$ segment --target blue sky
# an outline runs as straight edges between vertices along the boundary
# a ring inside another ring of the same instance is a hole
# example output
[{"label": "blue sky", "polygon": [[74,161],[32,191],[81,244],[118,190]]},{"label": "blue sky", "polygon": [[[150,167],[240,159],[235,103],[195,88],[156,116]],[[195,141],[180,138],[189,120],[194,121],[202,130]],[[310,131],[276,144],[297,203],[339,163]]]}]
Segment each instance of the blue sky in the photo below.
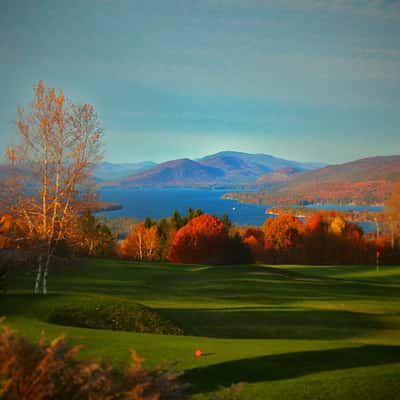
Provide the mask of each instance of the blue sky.
[{"label": "blue sky", "polygon": [[17,105],[27,105],[32,98],[32,87],[41,78],[50,86],[62,88],[69,99],[93,103],[105,130],[105,151],[107,160],[117,162],[150,160],[159,161],[184,157],[194,158],[223,150],[261,152],[301,161],[342,162],[373,155],[400,154],[400,1],[396,0],[155,0],[75,0],[63,1],[1,0],[0,5],[0,152],[16,139],[14,123]]}]

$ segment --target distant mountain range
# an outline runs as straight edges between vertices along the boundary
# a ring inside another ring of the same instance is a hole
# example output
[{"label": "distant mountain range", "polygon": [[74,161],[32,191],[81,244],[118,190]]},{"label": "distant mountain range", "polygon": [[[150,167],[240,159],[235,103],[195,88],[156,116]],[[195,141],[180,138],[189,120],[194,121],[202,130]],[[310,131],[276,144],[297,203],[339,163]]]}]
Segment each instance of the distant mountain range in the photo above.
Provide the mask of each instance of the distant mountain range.
[{"label": "distant mountain range", "polygon": [[157,164],[151,161],[143,161],[145,162],[133,163],[118,163],[102,162],[98,164],[95,168],[93,172],[93,177],[97,182],[108,181],[122,178],[128,175],[141,172],[151,168],[157,165]]},{"label": "distant mountain range", "polygon": [[[303,163],[279,158],[264,154],[252,154],[227,151],[207,156],[198,160],[182,159],[165,162],[128,175],[121,178],[103,182],[101,187],[119,187],[123,188],[146,187],[173,187],[196,186],[214,186],[223,185],[227,186],[244,185],[258,185],[257,180],[263,177],[262,185],[287,180],[287,175],[311,170],[326,165],[322,163]],[[269,176],[272,177],[269,183]]]},{"label": "distant mountain range", "polygon": [[[153,167],[157,165],[157,164],[151,161],[143,161],[145,162],[131,163],[122,163],[100,162],[93,170],[93,177],[96,182],[100,182],[109,181],[122,178],[125,176],[144,171]],[[5,164],[0,164],[0,179],[7,177],[10,173],[10,169],[9,165]],[[30,170],[26,167],[26,171]]]},{"label": "distant mountain range", "polygon": [[240,193],[231,193],[227,197],[234,198],[246,202],[266,204],[278,204],[311,203],[352,203],[367,204],[382,203],[392,192],[393,184],[400,183],[400,155],[382,156],[362,159],[342,164],[326,166],[322,168],[311,171],[293,174],[283,183],[267,191]]},{"label": "distant mountain range", "polygon": [[[390,194],[394,183],[400,183],[400,155],[372,157],[336,165],[328,165],[321,163],[306,163],[283,159],[264,154],[254,154],[226,151],[204,157],[196,160],[182,159],[169,161],[158,164],[150,161],[138,163],[115,163],[103,162],[94,169],[94,177],[100,188],[180,187],[215,187],[250,189],[254,191],[232,193],[227,196],[246,202],[266,204],[300,204],[317,202],[328,203],[362,203],[366,204],[381,203]],[[0,178],[4,178],[9,172],[8,166],[3,164],[0,168]]]}]

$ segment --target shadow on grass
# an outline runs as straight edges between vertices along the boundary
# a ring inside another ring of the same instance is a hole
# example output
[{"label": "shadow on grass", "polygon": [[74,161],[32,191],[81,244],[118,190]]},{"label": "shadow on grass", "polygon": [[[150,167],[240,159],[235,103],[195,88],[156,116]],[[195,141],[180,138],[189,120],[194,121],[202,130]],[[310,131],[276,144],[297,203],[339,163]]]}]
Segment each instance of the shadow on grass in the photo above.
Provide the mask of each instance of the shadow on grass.
[{"label": "shadow on grass", "polygon": [[221,386],[228,386],[233,383],[244,382],[251,383],[289,379],[303,376],[314,373],[352,368],[376,366],[395,363],[400,363],[400,346],[365,345],[360,347],[315,351],[298,352],[273,355],[231,361],[204,367],[188,370],[182,378],[193,385],[191,389],[192,393],[205,392],[216,390]]},{"label": "shadow on grass", "polygon": [[252,309],[245,308],[225,309],[158,309],[160,314],[178,323],[189,335],[221,338],[286,339],[343,339],[358,336],[362,336],[370,331],[393,328],[393,324],[386,321],[379,315],[336,310],[282,310],[268,308],[262,309],[256,307]]}]

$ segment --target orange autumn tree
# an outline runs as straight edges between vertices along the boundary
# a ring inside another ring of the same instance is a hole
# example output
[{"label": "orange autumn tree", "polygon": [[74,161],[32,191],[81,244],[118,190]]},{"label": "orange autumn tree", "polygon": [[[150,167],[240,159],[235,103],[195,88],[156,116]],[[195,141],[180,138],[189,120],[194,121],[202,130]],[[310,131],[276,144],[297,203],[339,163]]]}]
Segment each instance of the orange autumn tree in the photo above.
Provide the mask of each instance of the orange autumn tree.
[{"label": "orange autumn tree", "polygon": [[262,227],[265,237],[265,247],[267,252],[271,253],[273,261],[278,262],[287,262],[296,259],[296,252],[302,240],[303,225],[299,219],[289,213],[283,213],[275,218],[268,218]]},{"label": "orange autumn tree", "polygon": [[265,237],[264,233],[261,229],[254,227],[250,227],[245,230],[242,236],[243,243],[249,246],[251,253],[255,262],[263,262],[265,257],[265,250],[264,246],[265,242]]},{"label": "orange autumn tree", "polygon": [[363,231],[361,227],[345,220],[342,216],[338,215],[332,220],[329,226],[330,241],[335,247],[334,255],[329,262],[336,264],[362,264],[364,255],[366,251],[365,247],[365,243],[363,239]]},{"label": "orange autumn tree", "polygon": [[186,263],[217,264],[223,263],[225,258],[225,253],[229,244],[229,238],[223,223],[219,219],[214,216],[204,214],[194,218],[177,232],[168,253],[168,260],[173,262]]},{"label": "orange autumn tree", "polygon": [[367,244],[364,239],[362,229],[356,224],[346,221],[344,217],[340,213],[333,211],[318,211],[305,220],[304,244],[304,253],[303,262],[310,264],[360,264],[368,262],[368,253]]},{"label": "orange autumn tree", "polygon": [[12,217],[8,214],[5,214],[0,216],[0,250],[3,249],[7,249],[14,246],[13,245],[15,240],[15,230],[16,232],[15,226],[15,222]]},{"label": "orange autumn tree", "polygon": [[24,220],[20,219],[13,218],[10,214],[4,214],[0,216],[0,249],[11,249],[18,253],[21,249],[26,249],[33,246],[34,244],[33,238],[29,237],[26,233],[27,228],[24,223]]},{"label": "orange autumn tree", "polygon": [[311,264],[327,264],[332,256],[330,236],[329,230],[330,226],[328,219],[330,220],[334,217],[328,215],[326,211],[317,211],[305,220],[304,246],[305,246],[304,258],[303,262]]},{"label": "orange autumn tree", "polygon": [[17,130],[20,140],[18,144],[9,148],[6,153],[11,171],[6,181],[0,185],[5,192],[0,194],[0,199],[9,199],[7,203],[2,204],[2,208],[16,219],[23,220],[26,227],[26,236],[35,238],[38,251],[36,276],[34,288],[35,293],[47,293],[47,280],[50,264],[59,243],[66,240],[75,228],[77,217],[87,203],[91,185],[91,176],[93,165],[102,158],[101,143],[102,132],[93,106],[86,104],[74,104],[67,101],[62,92],[57,93],[55,89],[46,87],[41,80],[34,88],[34,98],[27,113],[21,107],[18,111]]},{"label": "orange autumn tree", "polygon": [[138,224],[133,226],[131,231],[125,240],[122,240],[119,247],[119,253],[122,258],[144,261],[142,260],[152,261],[159,258],[160,239],[157,226],[146,227],[142,224]]}]

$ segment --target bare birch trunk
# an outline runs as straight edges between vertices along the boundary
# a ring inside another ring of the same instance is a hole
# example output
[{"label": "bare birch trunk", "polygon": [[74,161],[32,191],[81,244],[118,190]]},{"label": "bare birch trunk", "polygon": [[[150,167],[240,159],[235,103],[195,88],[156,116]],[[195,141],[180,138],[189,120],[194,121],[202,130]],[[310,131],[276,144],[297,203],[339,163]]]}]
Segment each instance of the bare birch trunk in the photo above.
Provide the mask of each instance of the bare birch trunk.
[{"label": "bare birch trunk", "polygon": [[48,293],[47,286],[47,280],[49,268],[50,263],[51,259],[51,257],[50,253],[47,257],[47,258],[43,272],[42,285],[42,294],[45,295]]},{"label": "bare birch trunk", "polygon": [[142,238],[142,234],[140,231],[138,235],[139,245],[139,258],[142,262],[143,258],[143,249]]},{"label": "bare birch trunk", "polygon": [[40,254],[38,261],[38,266],[35,283],[34,292],[36,294],[38,294],[40,289],[40,285],[42,278],[42,272],[43,268],[42,263],[42,257]]},{"label": "bare birch trunk", "polygon": [[94,245],[94,240],[90,239],[89,254],[89,255],[93,255]]},{"label": "bare birch trunk", "polygon": [[379,224],[377,218],[375,218],[376,232],[376,239],[379,239],[380,235],[380,229]]}]

